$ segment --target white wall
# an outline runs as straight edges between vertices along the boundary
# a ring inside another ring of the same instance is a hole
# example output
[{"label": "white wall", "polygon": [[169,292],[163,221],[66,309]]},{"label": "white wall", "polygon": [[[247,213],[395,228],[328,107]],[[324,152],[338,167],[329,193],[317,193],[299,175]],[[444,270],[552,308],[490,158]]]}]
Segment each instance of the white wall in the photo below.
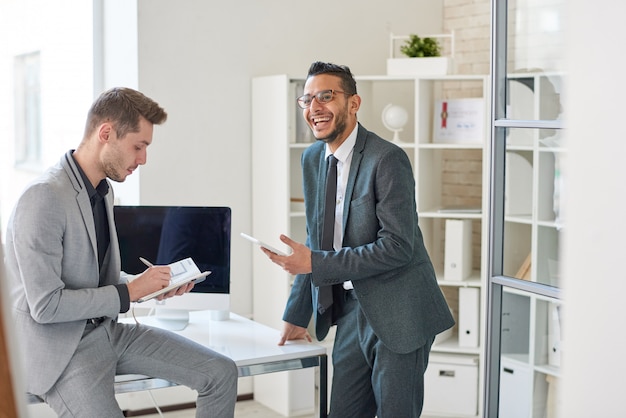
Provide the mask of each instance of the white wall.
[{"label": "white wall", "polygon": [[569,0],[568,5],[568,72],[566,104],[567,147],[566,220],[563,272],[566,279],[565,294],[563,368],[564,393],[561,418],[597,417],[615,418],[624,416],[624,392],[620,377],[626,376],[626,340],[625,325],[626,273],[624,268],[626,227],[624,212],[626,169],[626,144],[623,127],[626,86],[623,73],[626,63],[625,54],[614,48],[615,42],[626,38],[626,28],[622,20],[626,13],[626,4],[615,0]]},{"label": "white wall", "polygon": [[233,209],[232,277],[233,311],[244,315],[252,312],[251,289],[251,244],[238,238],[239,232],[251,231],[250,83],[253,76],[284,73],[304,77],[311,61],[322,60],[349,65],[355,74],[384,74],[388,49],[389,31],[399,34],[418,33],[440,33],[442,26],[442,1],[393,0],[365,3],[359,0],[305,2],[292,0],[262,0],[219,1],[188,0],[174,2],[166,0],[138,0],[139,88],[164,106],[169,114],[168,121],[155,130],[155,140],[149,151],[148,164],[141,169],[141,204],[227,205]]}]

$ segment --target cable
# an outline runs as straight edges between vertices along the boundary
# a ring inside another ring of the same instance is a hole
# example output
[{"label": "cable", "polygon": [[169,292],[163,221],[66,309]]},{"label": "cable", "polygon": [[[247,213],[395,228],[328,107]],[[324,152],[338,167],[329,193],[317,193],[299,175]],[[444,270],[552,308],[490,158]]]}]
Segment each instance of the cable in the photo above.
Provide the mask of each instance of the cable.
[{"label": "cable", "polygon": [[[136,324],[141,324],[138,320],[135,314],[135,308],[137,304],[135,303],[132,304],[131,312],[133,319]],[[150,316],[154,315],[155,311],[155,307],[151,307],[147,314],[144,316]]]},{"label": "cable", "polygon": [[153,395],[151,390],[148,390],[148,392],[151,398],[155,408],[156,408],[157,412],[161,418],[165,417],[164,416],[156,401],[156,400]]}]

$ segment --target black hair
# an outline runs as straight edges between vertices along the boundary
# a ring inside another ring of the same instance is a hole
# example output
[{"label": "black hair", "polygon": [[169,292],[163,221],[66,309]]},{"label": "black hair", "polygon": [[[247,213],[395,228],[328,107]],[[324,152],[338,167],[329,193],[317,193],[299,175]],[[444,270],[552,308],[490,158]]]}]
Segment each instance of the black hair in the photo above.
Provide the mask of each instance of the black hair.
[{"label": "black hair", "polygon": [[348,66],[316,61],[311,64],[308,71],[307,79],[314,76],[322,74],[327,74],[336,76],[340,78],[342,88],[346,94],[357,94],[356,82],[352,73]]}]

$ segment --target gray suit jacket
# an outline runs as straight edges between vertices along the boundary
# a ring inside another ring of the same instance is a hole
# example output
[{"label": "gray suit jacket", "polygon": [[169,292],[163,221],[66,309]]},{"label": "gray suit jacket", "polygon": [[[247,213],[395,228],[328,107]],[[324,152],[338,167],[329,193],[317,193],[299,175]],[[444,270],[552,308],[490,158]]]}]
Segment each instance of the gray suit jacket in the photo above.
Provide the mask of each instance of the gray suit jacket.
[{"label": "gray suit jacket", "polygon": [[312,274],[297,275],[282,319],[305,328],[314,313],[317,338],[321,340],[327,335],[332,320],[330,312],[320,315],[313,307],[317,306],[318,286],[332,285],[351,280],[361,308],[374,332],[387,347],[398,353],[408,353],[424,345],[430,338],[454,325],[454,320],[436,280],[434,270],[424,245],[416,211],[414,174],[408,157],[402,149],[368,131],[359,124],[347,185],[343,219],[343,248],[338,252],[320,251],[323,215],[325,174],[324,142],[315,143],[305,150],[302,157],[303,183],[307,224],[307,245],[312,251]]},{"label": "gray suit jacket", "polygon": [[[51,388],[68,364],[80,342],[86,323],[86,319],[105,316],[116,317],[120,310],[120,295],[113,285],[120,282],[120,258],[116,231],[113,220],[113,193],[111,188],[105,201],[110,230],[110,245],[103,264],[103,271],[99,272],[95,227],[89,197],[70,150],[58,164],[48,170],[36,181],[28,186],[18,201],[8,224],[6,243],[6,262],[17,332],[20,342],[26,375],[26,391],[40,396]],[[98,288],[101,273],[106,285]]]}]

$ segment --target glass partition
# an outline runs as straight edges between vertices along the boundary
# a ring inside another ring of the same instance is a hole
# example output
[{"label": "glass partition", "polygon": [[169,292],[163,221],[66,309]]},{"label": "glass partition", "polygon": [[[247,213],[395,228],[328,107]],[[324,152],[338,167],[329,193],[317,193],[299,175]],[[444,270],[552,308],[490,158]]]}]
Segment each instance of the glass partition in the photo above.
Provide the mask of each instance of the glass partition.
[{"label": "glass partition", "polygon": [[564,220],[565,165],[566,149],[563,121],[563,96],[566,85],[565,50],[565,0],[492,0],[492,121],[489,237],[487,359],[485,368],[487,384],[484,401],[486,417],[517,418],[554,418],[559,410],[558,388],[560,373],[561,322],[562,304],[560,297],[560,289],[565,279],[560,274],[559,264]]},{"label": "glass partition", "polygon": [[562,306],[559,300],[521,291],[505,290],[502,297],[501,344],[501,360],[499,372],[500,380],[500,399],[498,411],[500,418],[533,418],[556,417],[559,403],[558,388],[560,381],[561,347],[561,326]]}]

